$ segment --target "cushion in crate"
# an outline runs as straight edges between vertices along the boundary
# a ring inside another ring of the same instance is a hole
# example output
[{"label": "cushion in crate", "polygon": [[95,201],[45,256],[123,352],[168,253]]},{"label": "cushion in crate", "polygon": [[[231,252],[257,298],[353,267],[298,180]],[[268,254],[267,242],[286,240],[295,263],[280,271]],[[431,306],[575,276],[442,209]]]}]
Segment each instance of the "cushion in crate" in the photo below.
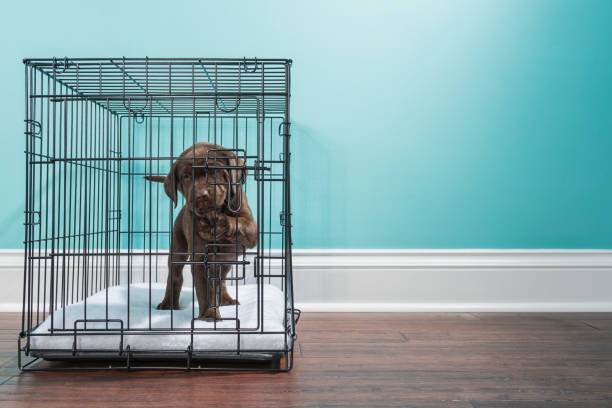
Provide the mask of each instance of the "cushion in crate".
[{"label": "cushion in crate", "polygon": [[[262,285],[263,295],[263,319],[258,318],[258,286],[254,284],[228,286],[229,293],[235,298],[237,287],[239,300],[238,313],[241,328],[240,347],[243,351],[251,350],[283,351],[285,347],[285,303],[283,291],[272,285]],[[86,307],[84,302],[76,303],[54,312],[53,325],[55,329],[71,329],[65,335],[41,336],[31,336],[31,348],[35,350],[71,350],[74,341],[73,330],[75,320],[85,319],[85,308],[87,313],[87,320],[98,319],[106,319],[108,305],[108,319],[121,319],[127,329],[128,286],[124,284],[102,290],[87,298]],[[154,309],[164,296],[165,284],[152,282],[149,293],[149,283],[136,283],[129,286],[130,307],[129,329],[149,330],[149,322],[153,329],[167,329],[171,327],[171,312],[167,310]],[[124,334],[123,348],[129,345],[131,350],[186,350],[190,342],[189,331],[166,334]],[[236,351],[237,347],[237,334],[220,331],[210,332],[194,335],[194,350]],[[118,351],[120,342],[120,335],[95,334],[85,334],[79,333],[77,337],[77,350],[101,350]],[[173,311],[172,323],[174,328],[190,329],[191,325],[193,292],[191,287],[183,287],[180,299],[180,310]],[[236,318],[236,305],[219,307],[221,318]],[[41,325],[34,330],[34,334],[50,334],[51,320],[49,316]],[[236,327],[236,320],[218,320],[215,325],[219,329],[232,329]],[[195,320],[195,329],[202,328],[214,329],[214,321]],[[107,323],[95,323],[87,322],[87,329],[103,329]],[[110,322],[108,328],[113,329],[120,329],[120,324]],[[291,337],[287,336],[287,347],[291,348]],[[197,299],[194,299],[196,317],[198,312]],[[83,323],[78,323],[78,328],[83,329]],[[279,332],[274,335],[268,332]]]}]

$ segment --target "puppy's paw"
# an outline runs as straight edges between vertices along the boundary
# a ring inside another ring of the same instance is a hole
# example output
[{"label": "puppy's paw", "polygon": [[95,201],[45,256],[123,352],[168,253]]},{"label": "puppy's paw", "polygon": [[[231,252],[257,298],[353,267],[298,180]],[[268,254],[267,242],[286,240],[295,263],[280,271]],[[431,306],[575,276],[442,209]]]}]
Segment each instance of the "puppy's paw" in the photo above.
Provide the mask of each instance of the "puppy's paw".
[{"label": "puppy's paw", "polygon": [[178,302],[175,302],[175,303],[174,307],[169,300],[164,299],[161,303],[157,305],[156,309],[159,310],[178,310],[179,308]]},{"label": "puppy's paw", "polygon": [[221,213],[215,213],[216,217],[215,226],[213,230],[211,230],[211,235],[214,235],[216,241],[221,240],[229,235],[231,231],[231,226],[230,222],[225,214]]},{"label": "puppy's paw", "polygon": [[239,301],[228,296],[228,297],[223,297],[221,305],[223,306],[228,305],[240,305],[240,303]]},{"label": "puppy's paw", "polygon": [[198,317],[199,320],[207,320],[220,319],[221,317],[219,312],[217,309],[209,308],[203,313],[201,313]]}]

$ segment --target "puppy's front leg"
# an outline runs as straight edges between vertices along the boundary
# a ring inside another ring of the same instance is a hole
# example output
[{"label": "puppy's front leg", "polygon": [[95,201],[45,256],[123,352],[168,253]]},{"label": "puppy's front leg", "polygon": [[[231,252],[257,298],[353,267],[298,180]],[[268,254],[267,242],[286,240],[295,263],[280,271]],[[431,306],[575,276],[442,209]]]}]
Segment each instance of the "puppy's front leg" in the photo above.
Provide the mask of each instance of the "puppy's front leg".
[{"label": "puppy's front leg", "polygon": [[188,259],[187,251],[188,247],[185,237],[180,227],[180,223],[176,223],[173,229],[173,236],[172,249],[168,259],[168,276],[164,299],[158,304],[157,309],[162,310],[179,309],[179,300],[183,282],[183,273],[184,263],[173,263],[176,261],[183,262]]},{"label": "puppy's front leg", "polygon": [[177,310],[179,309],[179,300],[183,282],[183,270],[184,264],[172,265],[172,261],[186,261],[189,257],[186,255],[171,255],[168,256],[168,269],[169,271],[164,299],[157,306],[157,310],[168,310],[172,309]]},{"label": "puppy's front leg", "polygon": [[229,265],[224,265],[223,268],[222,282],[221,305],[236,305],[241,303],[236,299],[232,298],[227,288],[226,282],[225,278],[233,266]]},{"label": "puppy's front leg", "polygon": [[217,298],[217,289],[213,283],[209,289],[205,266],[193,265],[193,276],[194,284],[198,301],[199,311],[198,319],[203,319],[221,318],[218,308],[209,307],[211,305],[218,305]]}]

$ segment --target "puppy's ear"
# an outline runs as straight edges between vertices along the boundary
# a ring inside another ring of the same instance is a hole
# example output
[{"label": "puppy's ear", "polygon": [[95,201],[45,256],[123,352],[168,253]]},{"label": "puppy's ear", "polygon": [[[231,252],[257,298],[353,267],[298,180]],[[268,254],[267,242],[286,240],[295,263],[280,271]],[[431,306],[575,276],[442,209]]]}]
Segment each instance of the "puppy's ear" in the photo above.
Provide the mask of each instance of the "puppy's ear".
[{"label": "puppy's ear", "polygon": [[[238,213],[241,207],[243,191],[241,185],[246,182],[247,168],[233,168],[228,171],[230,187],[226,199],[226,206],[230,213]],[[244,162],[241,158],[237,158],[232,152],[231,155],[228,159],[228,165],[239,167],[244,166]]]},{"label": "puppy's ear", "polygon": [[232,169],[233,172],[232,179],[236,182],[240,184],[244,184],[246,180],[247,170],[244,166],[244,161],[240,158],[234,157],[229,159],[231,166],[236,166],[241,168]]},{"label": "puppy's ear", "polygon": [[166,193],[174,203],[174,206],[176,209],[177,203],[178,175],[177,166],[177,162],[173,163],[173,164],[169,173],[164,180],[164,189]]}]

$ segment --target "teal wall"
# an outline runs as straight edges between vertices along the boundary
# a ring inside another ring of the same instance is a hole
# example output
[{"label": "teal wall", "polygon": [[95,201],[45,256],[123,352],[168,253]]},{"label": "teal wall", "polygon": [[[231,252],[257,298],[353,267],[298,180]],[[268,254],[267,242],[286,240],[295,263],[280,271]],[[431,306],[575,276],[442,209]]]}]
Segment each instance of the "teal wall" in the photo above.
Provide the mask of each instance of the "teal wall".
[{"label": "teal wall", "polygon": [[141,56],[289,57],[294,59],[292,92],[293,138],[293,207],[296,248],[612,248],[612,1],[510,0],[489,1],[307,2],[160,1],[132,2],[124,1],[37,1],[3,3],[0,117],[2,132],[0,155],[3,197],[0,203],[0,248],[21,248],[24,198],[23,57],[78,56],[82,57]]}]

